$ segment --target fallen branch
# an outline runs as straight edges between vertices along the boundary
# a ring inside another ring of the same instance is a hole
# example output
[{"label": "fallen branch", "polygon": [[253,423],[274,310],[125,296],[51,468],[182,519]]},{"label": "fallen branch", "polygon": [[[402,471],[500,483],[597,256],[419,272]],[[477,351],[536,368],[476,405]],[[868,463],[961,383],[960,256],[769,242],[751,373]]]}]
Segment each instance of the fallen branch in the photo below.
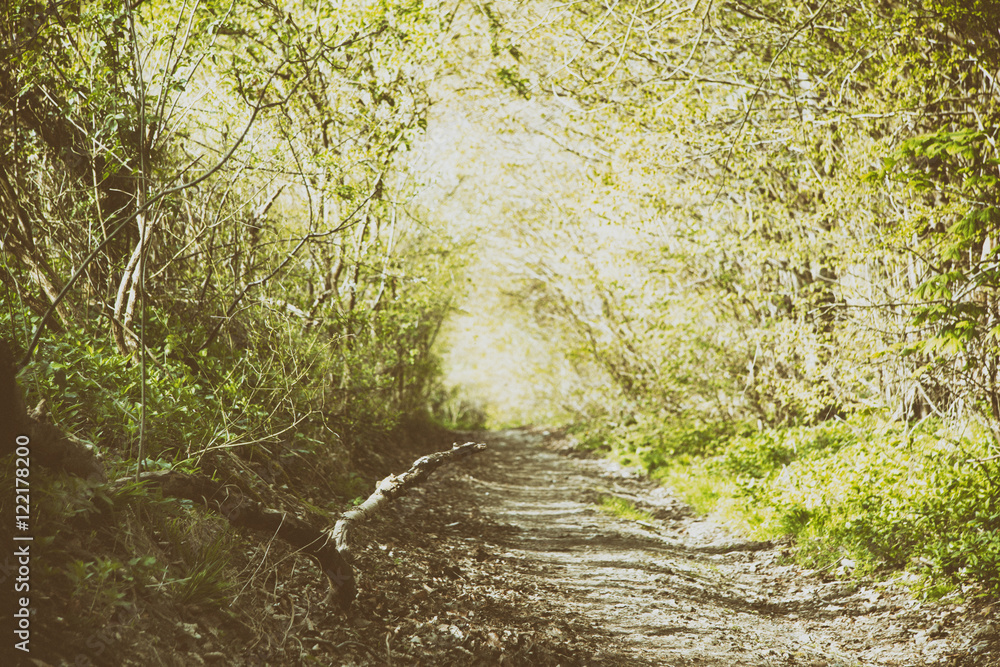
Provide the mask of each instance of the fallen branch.
[{"label": "fallen branch", "polygon": [[409,470],[399,475],[390,475],[379,482],[375,491],[360,505],[354,509],[344,513],[337,522],[330,534],[339,553],[350,563],[353,559],[348,539],[348,531],[355,523],[366,519],[378,512],[385,504],[403,495],[411,488],[423,482],[437,468],[452,461],[457,460],[486,449],[486,444],[466,443],[462,445],[455,445],[451,450],[439,452],[422,457],[414,462]]},{"label": "fallen branch", "polygon": [[[466,443],[445,451],[421,457],[404,473],[387,477],[379,482],[374,493],[361,505],[343,514],[332,528],[319,528],[294,513],[269,508],[235,485],[222,483],[202,474],[190,474],[172,470],[145,472],[139,475],[139,482],[158,486],[164,496],[188,499],[222,515],[234,526],[267,532],[285,541],[316,562],[331,585],[329,598],[346,611],[356,596],[356,586],[348,537],[351,526],[372,516],[386,504],[422,482],[438,467],[485,449],[485,444]],[[12,455],[18,436],[30,435],[32,458],[44,466],[101,482],[106,480],[103,463],[94,450],[43,420],[44,402],[29,416],[17,383],[13,355],[7,344],[0,339],[0,433],[3,437],[0,456]],[[130,476],[108,484],[110,491],[120,490],[135,479]]]},{"label": "fallen branch", "polygon": [[[267,532],[283,540],[314,560],[326,577],[331,588],[329,597],[344,609],[348,608],[357,594],[353,570],[337,550],[329,536],[329,531],[320,529],[292,513],[267,508],[232,484],[224,484],[201,474],[191,474],[170,470],[141,473],[138,481],[157,485],[165,496],[188,499],[201,504],[225,517],[234,526]],[[120,488],[135,479],[131,476],[115,481],[113,488]]]},{"label": "fallen branch", "polygon": [[[328,598],[346,611],[356,596],[356,586],[347,531],[351,526],[374,515],[387,503],[403,495],[411,488],[421,483],[438,467],[485,449],[485,444],[465,443],[448,450],[421,457],[405,472],[399,475],[390,475],[379,482],[374,493],[358,507],[343,514],[332,529],[319,529],[292,513],[266,508],[234,485],[221,483],[201,474],[189,474],[171,470],[147,472],[140,474],[139,481],[159,486],[165,496],[189,499],[221,514],[234,526],[269,532],[290,544],[316,562],[328,580],[330,591]],[[120,488],[134,479],[130,477],[116,481],[112,488]]]}]

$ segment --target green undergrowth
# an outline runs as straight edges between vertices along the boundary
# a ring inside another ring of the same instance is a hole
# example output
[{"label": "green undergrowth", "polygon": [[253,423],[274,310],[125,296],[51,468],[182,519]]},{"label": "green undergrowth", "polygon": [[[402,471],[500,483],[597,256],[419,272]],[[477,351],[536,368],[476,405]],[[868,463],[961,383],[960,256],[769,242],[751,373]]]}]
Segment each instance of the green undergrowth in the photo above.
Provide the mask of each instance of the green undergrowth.
[{"label": "green undergrowth", "polygon": [[633,521],[651,521],[654,517],[649,513],[639,509],[631,502],[627,499],[615,496],[608,496],[606,495],[601,497],[599,501],[596,505],[597,509],[609,515]]},{"label": "green undergrowth", "polygon": [[429,399],[429,409],[430,415],[434,422],[449,430],[464,431],[482,430],[487,428],[488,416],[484,407],[463,397],[461,390],[457,387],[445,388],[439,385],[431,393]]},{"label": "green undergrowth", "polygon": [[79,629],[98,628],[101,621],[120,611],[130,613],[144,606],[224,611],[232,601],[236,583],[248,564],[244,550],[249,544],[225,520],[188,501],[165,497],[156,489],[145,484],[128,483],[112,488],[104,484],[70,476],[38,473],[36,540],[44,549],[45,558],[40,560],[35,576],[50,596],[45,604],[64,605],[60,610],[71,615],[72,624]]},{"label": "green undergrowth", "polygon": [[856,416],[809,426],[762,429],[730,425],[663,424],[652,420],[578,430],[583,447],[604,448],[624,464],[639,466],[681,493],[698,511],[716,514],[763,540],[787,535],[793,537],[795,559],[803,565],[858,575],[901,576],[920,596],[963,598],[1000,595],[1000,460],[988,434],[974,426],[957,427],[931,418],[914,425],[883,421],[874,417]]},{"label": "green undergrowth", "polygon": [[[32,527],[41,552],[31,584],[47,592],[38,614],[66,626],[46,628],[43,635],[91,637],[112,617],[131,620],[152,607],[170,619],[218,617],[223,641],[235,640],[243,624],[260,624],[273,596],[266,584],[307,566],[269,534],[234,528],[224,516],[199,503],[166,494],[158,484],[131,481],[141,458],[144,470],[206,475],[237,489],[264,507],[292,512],[321,527],[370,494],[377,479],[406,468],[416,457],[442,447],[447,434],[433,422],[421,398],[437,377],[433,357],[382,362],[374,343],[354,345],[350,359],[322,344],[322,335],[300,331],[286,347],[255,345],[215,349],[209,354],[177,358],[167,346],[149,350],[145,365],[82,326],[53,330],[42,336],[37,352],[16,378],[29,410],[39,405],[44,420],[97,455],[108,480],[84,478],[48,467],[32,467]],[[66,651],[96,660],[108,645],[123,651],[140,636],[129,627],[128,638],[73,642]],[[17,359],[23,358],[25,333],[34,327],[15,326],[13,319],[0,312],[0,329]],[[146,637],[160,632],[155,625],[143,620]],[[13,474],[13,461],[2,460],[5,475]],[[10,517],[12,495],[0,507]]]}]

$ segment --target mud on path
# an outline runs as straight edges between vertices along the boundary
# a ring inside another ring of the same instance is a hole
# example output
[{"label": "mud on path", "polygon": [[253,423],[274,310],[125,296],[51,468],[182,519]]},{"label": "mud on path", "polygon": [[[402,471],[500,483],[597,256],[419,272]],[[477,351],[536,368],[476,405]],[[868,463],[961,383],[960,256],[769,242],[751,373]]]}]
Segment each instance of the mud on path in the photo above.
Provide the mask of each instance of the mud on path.
[{"label": "mud on path", "polygon": [[[357,655],[359,663],[427,664],[748,665],[998,665],[1000,646],[993,606],[919,604],[889,583],[856,583],[830,572],[810,572],[783,563],[782,546],[744,541],[696,515],[666,490],[607,460],[575,458],[566,442],[543,431],[521,430],[475,436],[490,446],[485,453],[441,471],[372,527],[363,569],[378,573],[361,580],[360,617],[352,622],[359,643],[370,644],[372,632],[385,644]],[[651,522],[629,521],[600,512],[594,503],[608,494],[625,498],[657,517]]]}]

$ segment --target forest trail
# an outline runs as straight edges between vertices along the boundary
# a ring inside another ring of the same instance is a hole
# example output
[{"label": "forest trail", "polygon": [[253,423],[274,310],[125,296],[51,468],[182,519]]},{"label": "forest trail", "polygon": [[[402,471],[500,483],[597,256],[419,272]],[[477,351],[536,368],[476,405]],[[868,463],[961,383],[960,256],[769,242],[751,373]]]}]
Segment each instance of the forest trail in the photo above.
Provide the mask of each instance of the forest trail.
[{"label": "forest trail", "polygon": [[[400,500],[392,522],[403,531],[374,549],[390,553],[399,567],[395,576],[410,579],[414,587],[397,586],[388,601],[407,621],[389,630],[398,649],[392,656],[401,663],[456,662],[456,650],[492,664],[693,665],[800,665],[819,666],[959,664],[998,664],[990,656],[994,631],[961,606],[919,604],[887,584],[860,585],[831,572],[817,573],[781,563],[781,547],[732,538],[721,526],[699,517],[663,488],[608,460],[572,457],[568,443],[543,431],[527,429],[474,435],[488,443],[488,451],[436,474],[418,493]],[[597,510],[601,496],[623,497],[656,517],[653,521],[629,521]],[[440,604],[440,613],[428,624],[415,617],[429,615]],[[414,605],[414,617],[405,613],[408,598]]]}]

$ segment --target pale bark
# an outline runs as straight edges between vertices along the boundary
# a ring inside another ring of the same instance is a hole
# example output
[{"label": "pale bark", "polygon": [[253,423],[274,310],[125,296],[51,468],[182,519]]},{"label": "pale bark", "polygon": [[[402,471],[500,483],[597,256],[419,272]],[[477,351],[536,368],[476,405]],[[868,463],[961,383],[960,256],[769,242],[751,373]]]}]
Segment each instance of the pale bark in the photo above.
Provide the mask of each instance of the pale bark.
[{"label": "pale bark", "polygon": [[360,505],[354,509],[344,513],[337,522],[330,534],[336,545],[337,549],[348,561],[352,560],[351,548],[349,543],[348,532],[355,523],[363,521],[380,511],[387,503],[405,494],[409,489],[422,483],[435,469],[445,464],[484,450],[486,445],[469,442],[462,445],[456,445],[450,450],[435,453],[416,460],[409,470],[399,475],[390,475],[379,482],[375,491]]}]

